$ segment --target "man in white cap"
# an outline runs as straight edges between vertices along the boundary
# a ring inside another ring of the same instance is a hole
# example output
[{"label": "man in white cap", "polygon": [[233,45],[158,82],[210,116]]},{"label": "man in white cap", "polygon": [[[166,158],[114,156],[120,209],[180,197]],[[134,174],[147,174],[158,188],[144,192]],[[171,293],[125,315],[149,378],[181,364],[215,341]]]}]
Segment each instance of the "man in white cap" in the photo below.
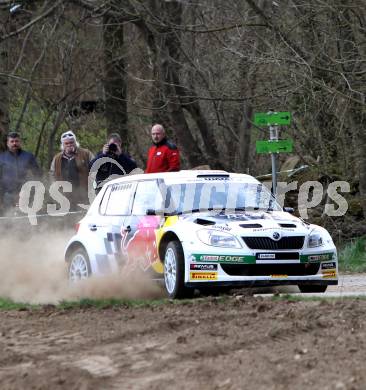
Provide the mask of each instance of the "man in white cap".
[{"label": "man in white cap", "polygon": [[58,181],[69,181],[72,185],[72,192],[69,200],[73,208],[79,203],[86,201],[87,197],[88,184],[89,164],[94,156],[89,150],[81,148],[74,133],[70,130],[61,134],[61,152],[55,155],[51,163],[50,172],[54,179]]}]

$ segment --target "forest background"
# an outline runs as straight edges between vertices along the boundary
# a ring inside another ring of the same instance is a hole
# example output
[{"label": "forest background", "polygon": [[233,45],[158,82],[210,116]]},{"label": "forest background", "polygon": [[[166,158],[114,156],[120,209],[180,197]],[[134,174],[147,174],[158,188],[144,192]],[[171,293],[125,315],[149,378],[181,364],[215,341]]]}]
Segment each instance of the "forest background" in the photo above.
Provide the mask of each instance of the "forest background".
[{"label": "forest background", "polygon": [[[364,219],[366,215],[366,6],[365,0],[239,0],[0,0],[0,131],[3,137],[9,130],[21,132],[25,149],[34,153],[44,170],[48,170],[51,159],[59,149],[59,135],[68,128],[74,130],[82,146],[96,152],[100,150],[108,133],[117,131],[122,137],[125,149],[144,168],[150,140],[150,128],[153,123],[162,123],[181,150],[184,169],[202,165],[237,172],[248,172],[255,176],[270,173],[270,156],[256,154],[254,141],[269,138],[268,130],[253,125],[254,112],[289,111],[293,114],[292,125],[281,128],[281,137],[294,139],[294,152],[291,156],[282,154],[277,157],[283,167],[309,166],[297,180],[319,180],[326,186],[335,179],[350,182],[350,193],[345,194],[350,208],[344,217],[328,218],[320,208],[309,214],[313,221],[323,224],[341,237],[351,237],[366,234]],[[328,201],[325,190],[323,204]]]}]

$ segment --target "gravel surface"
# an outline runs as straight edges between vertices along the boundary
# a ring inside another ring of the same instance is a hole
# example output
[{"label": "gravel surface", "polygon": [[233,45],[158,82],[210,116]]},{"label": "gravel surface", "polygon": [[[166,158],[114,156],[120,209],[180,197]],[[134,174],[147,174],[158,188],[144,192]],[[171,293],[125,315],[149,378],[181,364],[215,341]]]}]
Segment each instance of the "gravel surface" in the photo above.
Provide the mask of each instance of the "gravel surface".
[{"label": "gravel surface", "polygon": [[[188,389],[331,389],[364,389],[366,385],[366,371],[364,366],[366,335],[366,299],[342,298],[327,300],[291,301],[286,299],[278,300],[239,293],[230,296],[197,298],[190,301],[177,303],[168,301],[159,305],[134,308],[123,305],[103,309],[89,308],[61,310],[51,305],[46,305],[39,309],[0,312],[0,381],[2,389],[161,389],[167,388]],[[365,287],[361,276],[351,275],[344,280],[354,279]]]}]

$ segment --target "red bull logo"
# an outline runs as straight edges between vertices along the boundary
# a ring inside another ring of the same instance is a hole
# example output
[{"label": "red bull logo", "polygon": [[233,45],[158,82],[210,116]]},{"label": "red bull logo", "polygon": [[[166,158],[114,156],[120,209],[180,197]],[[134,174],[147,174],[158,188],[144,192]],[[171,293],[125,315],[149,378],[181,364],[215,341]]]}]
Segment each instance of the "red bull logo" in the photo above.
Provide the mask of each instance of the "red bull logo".
[{"label": "red bull logo", "polygon": [[127,259],[126,264],[126,268],[133,270],[137,267],[144,271],[146,271],[152,264],[158,260],[156,232],[160,225],[161,216],[143,216],[138,218],[136,229],[129,232],[122,229],[121,234],[122,238],[121,245],[121,251],[123,256]]}]

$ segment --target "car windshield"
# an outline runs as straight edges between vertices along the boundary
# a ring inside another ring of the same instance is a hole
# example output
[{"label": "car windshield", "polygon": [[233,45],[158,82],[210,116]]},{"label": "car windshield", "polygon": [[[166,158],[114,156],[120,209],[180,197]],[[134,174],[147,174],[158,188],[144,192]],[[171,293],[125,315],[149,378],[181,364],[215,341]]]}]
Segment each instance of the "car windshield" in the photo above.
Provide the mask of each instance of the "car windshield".
[{"label": "car windshield", "polygon": [[167,186],[166,191],[165,212],[168,214],[181,214],[202,211],[209,211],[213,210],[218,211],[240,211],[259,210],[264,211],[281,210],[281,208],[272,195],[265,186],[259,183],[227,182],[211,182],[172,184]]}]

